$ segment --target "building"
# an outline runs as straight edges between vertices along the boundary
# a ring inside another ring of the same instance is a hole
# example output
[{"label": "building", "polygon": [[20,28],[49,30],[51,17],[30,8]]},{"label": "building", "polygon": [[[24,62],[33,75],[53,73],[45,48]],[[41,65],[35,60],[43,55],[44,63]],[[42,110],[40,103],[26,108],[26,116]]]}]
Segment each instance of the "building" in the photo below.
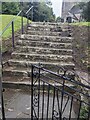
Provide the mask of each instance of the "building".
[{"label": "building", "polygon": [[73,15],[72,20],[75,21],[81,21],[82,19],[81,12],[82,14],[82,8],[81,10],[79,5],[74,5],[76,6],[73,6],[69,12],[69,13]]},{"label": "building", "polygon": [[[81,11],[79,6],[76,6],[77,2],[68,2],[65,0],[63,0],[62,7],[62,18],[64,19],[64,23],[65,21],[66,23],[69,18],[69,22],[78,21],[80,20],[81,16],[82,9]],[[70,19],[71,17],[71,21]],[[72,1],[73,1],[74,0],[72,0]]]}]

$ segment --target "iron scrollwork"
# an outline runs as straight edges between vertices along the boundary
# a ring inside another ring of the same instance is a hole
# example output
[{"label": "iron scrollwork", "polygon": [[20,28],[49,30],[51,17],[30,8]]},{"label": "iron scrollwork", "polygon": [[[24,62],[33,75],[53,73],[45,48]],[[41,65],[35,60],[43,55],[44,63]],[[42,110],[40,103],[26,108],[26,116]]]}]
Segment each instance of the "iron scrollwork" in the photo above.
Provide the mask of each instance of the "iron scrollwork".
[{"label": "iron scrollwork", "polygon": [[59,120],[59,113],[55,110],[53,110],[53,119],[58,120]]},{"label": "iron scrollwork", "polygon": [[38,118],[37,113],[36,107],[37,109],[38,107],[38,100],[39,102],[38,95],[38,85],[39,73],[39,69],[35,68],[34,67],[33,74],[33,116],[36,120]]}]

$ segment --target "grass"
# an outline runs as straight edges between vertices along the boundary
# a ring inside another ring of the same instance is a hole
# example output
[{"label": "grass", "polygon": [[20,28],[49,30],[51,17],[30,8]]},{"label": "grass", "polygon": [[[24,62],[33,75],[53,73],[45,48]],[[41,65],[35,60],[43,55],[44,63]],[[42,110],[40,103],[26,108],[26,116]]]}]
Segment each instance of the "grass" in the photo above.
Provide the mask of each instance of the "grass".
[{"label": "grass", "polygon": [[[7,15],[3,14],[3,16],[1,13],[0,18],[0,32],[1,34],[3,30],[12,19],[16,17],[15,15]],[[21,29],[21,18],[22,17],[18,16],[15,21],[14,24],[14,30],[15,32]],[[8,29],[2,34],[2,39],[6,39],[10,37],[11,37],[12,33],[11,26],[11,24]],[[25,17],[24,20],[24,26],[27,22],[27,20]]]},{"label": "grass", "polygon": [[90,22],[79,22],[75,23],[71,23],[71,25],[84,26],[90,26]]}]

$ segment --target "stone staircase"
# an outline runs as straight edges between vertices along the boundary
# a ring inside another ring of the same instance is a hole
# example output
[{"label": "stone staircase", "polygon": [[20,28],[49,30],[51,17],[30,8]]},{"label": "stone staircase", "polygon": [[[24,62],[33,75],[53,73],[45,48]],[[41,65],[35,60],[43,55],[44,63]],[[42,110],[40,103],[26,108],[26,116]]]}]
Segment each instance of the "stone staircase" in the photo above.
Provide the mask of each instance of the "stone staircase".
[{"label": "stone staircase", "polygon": [[38,23],[34,22],[30,24],[26,33],[20,36],[20,39],[17,41],[15,50],[13,52],[11,55],[11,58],[13,59],[8,60],[7,64],[3,66],[3,80],[6,81],[17,81],[17,82],[21,81],[25,81],[28,79],[30,79],[31,68],[31,64],[38,64],[40,63],[45,67],[56,72],[59,70],[55,68],[57,66],[63,67],[70,70],[74,69],[75,65],[74,66],[73,58],[72,53],[73,55],[72,46],[72,41],[71,32],[70,28],[66,25],[58,23],[54,23],[36,22]]}]

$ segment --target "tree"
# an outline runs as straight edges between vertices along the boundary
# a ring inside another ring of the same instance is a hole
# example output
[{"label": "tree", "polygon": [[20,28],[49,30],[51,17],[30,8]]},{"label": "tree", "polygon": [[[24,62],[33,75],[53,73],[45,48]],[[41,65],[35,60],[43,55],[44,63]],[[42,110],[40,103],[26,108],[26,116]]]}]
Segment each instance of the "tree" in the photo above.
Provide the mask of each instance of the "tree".
[{"label": "tree", "polygon": [[19,12],[20,8],[19,7],[19,3],[17,2],[2,2],[2,13],[5,14],[11,14],[15,15]]},{"label": "tree", "polygon": [[89,22],[90,22],[90,1],[88,2],[87,2],[83,8],[83,12],[82,15],[85,20]]},{"label": "tree", "polygon": [[2,13],[5,14],[11,14],[16,15],[22,8],[23,10],[24,16],[27,16],[25,14],[28,9],[30,8],[31,4],[32,3],[26,2],[21,3],[23,2],[18,3],[20,2],[2,2]]},{"label": "tree", "polygon": [[55,19],[55,14],[54,16],[53,11],[51,7],[49,7],[45,2],[35,3],[37,2],[33,3],[34,8],[33,9],[33,20],[36,21],[54,21]]},{"label": "tree", "polygon": [[57,17],[56,20],[56,22],[61,22],[61,17]]},{"label": "tree", "polygon": [[28,9],[33,5],[33,9],[28,13],[29,17],[29,19],[32,19],[33,17],[33,21],[54,21],[55,19],[55,14],[54,16],[53,11],[50,5],[51,5],[50,1],[49,3],[43,2],[32,2],[34,3],[28,2],[19,3],[17,2],[3,2],[2,5],[2,13],[5,14],[11,14],[16,15],[22,8],[23,10],[24,15],[26,18],[26,14],[25,14]]}]

